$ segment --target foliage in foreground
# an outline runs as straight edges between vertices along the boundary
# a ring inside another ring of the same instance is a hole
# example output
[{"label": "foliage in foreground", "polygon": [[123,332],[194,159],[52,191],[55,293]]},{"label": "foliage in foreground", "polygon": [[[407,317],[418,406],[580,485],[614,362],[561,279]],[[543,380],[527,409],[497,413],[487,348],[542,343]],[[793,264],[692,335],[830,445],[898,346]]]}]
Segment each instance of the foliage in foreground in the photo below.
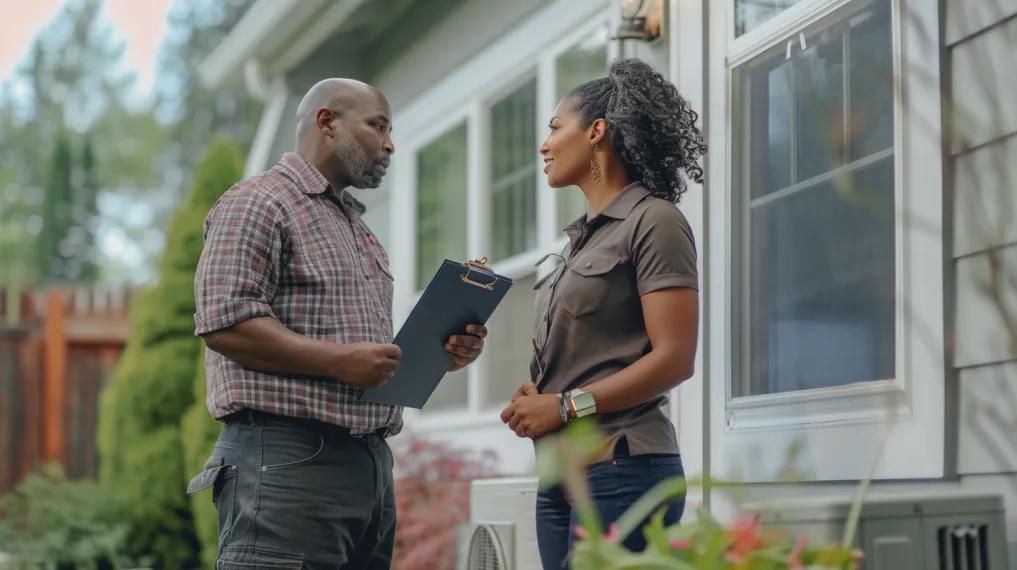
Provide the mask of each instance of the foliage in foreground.
[{"label": "foliage in foreground", "polygon": [[[662,504],[686,495],[687,483],[682,477],[663,481],[643,495],[618,521],[605,530],[598,516],[586,483],[585,468],[590,459],[602,455],[604,443],[592,421],[581,421],[569,426],[562,434],[542,440],[538,447],[537,466],[544,484],[564,482],[578,512],[580,523],[575,530],[578,537],[572,556],[572,568],[579,570],[675,569],[680,570],[714,569],[719,570],[850,570],[857,568],[861,553],[841,545],[810,545],[805,537],[797,538],[783,532],[762,528],[757,518],[742,517],[730,525],[722,525],[702,509],[694,522],[664,526]],[[642,552],[631,552],[621,542],[648,519],[643,531],[648,547]]]}]

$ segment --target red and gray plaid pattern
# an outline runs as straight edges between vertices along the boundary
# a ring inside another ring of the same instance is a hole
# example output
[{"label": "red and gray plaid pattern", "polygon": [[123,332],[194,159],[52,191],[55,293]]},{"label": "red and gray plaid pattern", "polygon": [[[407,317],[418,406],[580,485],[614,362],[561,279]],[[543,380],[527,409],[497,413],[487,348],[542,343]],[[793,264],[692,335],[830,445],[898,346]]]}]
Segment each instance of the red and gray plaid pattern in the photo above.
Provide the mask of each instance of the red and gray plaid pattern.
[{"label": "red and gray plaid pattern", "polygon": [[[204,335],[253,317],[274,316],[290,329],[307,337],[344,344],[362,342],[391,343],[392,280],[385,250],[361,219],[366,207],[345,191],[338,197],[322,174],[302,157],[289,153],[269,171],[239,182],[221,197],[205,220],[203,251],[195,274],[196,335]],[[282,376],[252,371],[209,349],[205,360],[209,411],[216,419],[247,407],[278,414],[315,419],[350,428],[355,435],[386,427],[390,436],[402,430],[401,407],[358,401],[361,390],[330,379]]]}]

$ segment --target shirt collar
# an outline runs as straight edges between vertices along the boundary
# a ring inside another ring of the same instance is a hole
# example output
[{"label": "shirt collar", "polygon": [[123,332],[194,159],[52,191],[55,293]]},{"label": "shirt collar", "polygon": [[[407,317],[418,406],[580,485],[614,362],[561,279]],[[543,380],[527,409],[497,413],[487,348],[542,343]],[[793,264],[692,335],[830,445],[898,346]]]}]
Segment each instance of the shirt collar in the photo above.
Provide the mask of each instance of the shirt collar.
[{"label": "shirt collar", "polygon": [[285,153],[280,163],[282,167],[288,171],[294,177],[302,192],[313,195],[322,194],[330,187],[330,183],[318,169],[304,158],[296,153]]},{"label": "shirt collar", "polygon": [[624,188],[604,209],[600,215],[618,219],[626,219],[638,203],[644,198],[649,195],[649,191],[643,186],[641,182],[637,181],[632,183]]},{"label": "shirt collar", "polygon": [[644,198],[649,195],[649,191],[643,186],[641,182],[637,181],[632,183],[621,190],[617,196],[607,205],[601,213],[590,218],[585,213],[566,227],[566,231],[572,230],[577,231],[588,223],[593,223],[603,216],[621,220],[626,219],[637,204]]},{"label": "shirt collar", "polygon": [[293,153],[284,153],[280,165],[295,178],[301,191],[309,195],[320,195],[331,190],[346,208],[358,218],[366,212],[366,206],[350,193],[345,191],[335,192],[327,179],[317,168],[299,154]]}]

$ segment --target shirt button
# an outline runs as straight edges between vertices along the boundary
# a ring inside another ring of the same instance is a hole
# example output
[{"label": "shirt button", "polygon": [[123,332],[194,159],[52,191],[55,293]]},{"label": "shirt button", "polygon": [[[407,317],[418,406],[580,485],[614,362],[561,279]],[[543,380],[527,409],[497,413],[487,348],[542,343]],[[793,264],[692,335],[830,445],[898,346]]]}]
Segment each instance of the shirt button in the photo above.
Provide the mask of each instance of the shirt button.
[{"label": "shirt button", "polygon": [[585,265],[585,268],[588,269],[592,268],[592,264],[591,262],[587,262]]}]

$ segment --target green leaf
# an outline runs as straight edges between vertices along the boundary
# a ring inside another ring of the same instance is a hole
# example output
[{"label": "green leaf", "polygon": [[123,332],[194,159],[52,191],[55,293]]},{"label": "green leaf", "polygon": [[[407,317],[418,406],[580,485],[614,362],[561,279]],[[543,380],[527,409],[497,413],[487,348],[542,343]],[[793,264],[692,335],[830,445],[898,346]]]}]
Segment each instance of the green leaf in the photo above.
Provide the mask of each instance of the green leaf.
[{"label": "green leaf", "polygon": [[687,490],[686,479],[679,477],[673,477],[660,482],[638,499],[617,521],[618,530],[622,540],[629,536],[648,516],[662,504],[667,501],[683,497]]},{"label": "green leaf", "polygon": [[642,529],[647,542],[647,550],[653,552],[664,554],[669,554],[671,550],[667,532],[664,526],[665,509],[658,509],[651,519],[649,523]]}]

